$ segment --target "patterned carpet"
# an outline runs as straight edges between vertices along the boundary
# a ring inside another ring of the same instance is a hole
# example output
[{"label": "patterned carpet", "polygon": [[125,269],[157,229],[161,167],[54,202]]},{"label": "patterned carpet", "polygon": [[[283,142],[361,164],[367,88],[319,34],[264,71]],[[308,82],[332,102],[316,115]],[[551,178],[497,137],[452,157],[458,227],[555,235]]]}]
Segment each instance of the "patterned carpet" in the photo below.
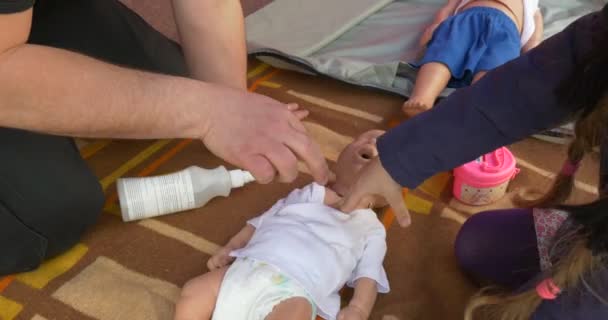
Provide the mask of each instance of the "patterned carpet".
[{"label": "patterned carpet", "polygon": [[[215,199],[204,208],[135,223],[124,223],[120,220],[114,181],[121,176],[149,176],[176,171],[193,164],[211,168],[225,163],[211,155],[198,140],[158,140],[154,141],[95,141],[84,146],[81,152],[101,181],[107,196],[106,206],[98,224],[72,250],[46,263],[37,271],[0,278],[0,319],[99,319],[103,320],[170,319],[179,289],[187,280],[205,271],[205,262],[214,251],[240,229],[247,219],[259,214],[294,188],[310,182],[310,177],[305,172],[292,184],[250,185],[233,193],[231,197]],[[385,263],[392,289],[391,293],[380,296],[371,319],[399,320],[459,319],[468,298],[476,289],[457,268],[453,252],[453,242],[460,225],[473,213],[485,209],[462,205],[451,198],[451,174],[443,173],[430,179],[405,198],[413,213],[413,225],[406,231],[393,224],[390,212],[380,216],[388,229],[388,253]],[[344,84],[322,77],[314,77],[278,70],[254,60],[250,60],[249,82],[250,90],[287,102],[297,102],[312,112],[305,124],[313,137],[319,142],[328,161],[333,162],[342,148],[359,133],[372,128],[385,128],[400,112],[401,98]],[[553,173],[557,171],[564,158],[564,147],[529,139],[509,147],[518,158],[521,172],[511,184],[511,194],[491,207],[509,207],[511,196],[526,186],[538,189],[546,189]],[[572,202],[593,200],[596,182],[597,158],[592,156],[584,161]]]}]

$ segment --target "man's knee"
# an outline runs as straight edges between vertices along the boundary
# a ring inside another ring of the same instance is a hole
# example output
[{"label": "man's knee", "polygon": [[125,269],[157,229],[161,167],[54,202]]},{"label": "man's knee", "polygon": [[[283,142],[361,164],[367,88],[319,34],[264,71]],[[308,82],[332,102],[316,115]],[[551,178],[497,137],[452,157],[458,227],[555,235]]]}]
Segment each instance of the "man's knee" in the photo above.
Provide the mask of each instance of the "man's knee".
[{"label": "man's knee", "polygon": [[85,231],[96,223],[103,208],[104,200],[104,194],[98,181],[92,173],[88,172],[84,172],[76,176],[70,178],[70,185],[63,190],[58,190],[55,192],[54,199],[41,221],[44,225],[38,224],[39,231],[48,241],[46,256],[47,258],[52,257],[65,251],[77,243]]},{"label": "man's knee", "polygon": [[0,128],[0,143],[8,146],[0,159],[0,253],[0,273],[24,271],[33,269],[43,260],[65,251],[77,243],[86,229],[95,223],[101,211],[104,199],[98,180],[81,157],[72,139],[62,137],[45,135],[14,129]]},{"label": "man's knee", "polygon": [[0,229],[1,237],[0,250],[2,254],[0,258],[0,275],[28,271],[37,268],[44,260],[55,256],[67,250],[76,244],[86,229],[95,223],[100,213],[104,200],[103,194],[97,180],[93,180],[85,174],[81,177],[76,178],[72,177],[71,182],[80,182],[62,190],[56,189],[48,194],[55,200],[29,198],[22,200],[33,203],[42,202],[39,206],[19,206],[10,208],[0,203]]}]

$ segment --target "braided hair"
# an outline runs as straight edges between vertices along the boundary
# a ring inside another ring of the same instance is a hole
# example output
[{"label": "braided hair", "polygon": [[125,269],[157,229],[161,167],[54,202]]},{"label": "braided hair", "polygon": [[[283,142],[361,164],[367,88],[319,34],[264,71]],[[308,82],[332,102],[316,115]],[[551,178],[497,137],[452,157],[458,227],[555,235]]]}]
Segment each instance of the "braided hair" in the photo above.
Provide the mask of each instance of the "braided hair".
[{"label": "braided hair", "polygon": [[[600,269],[608,269],[608,196],[589,204],[573,206],[562,205],[572,193],[575,172],[581,160],[608,136],[608,4],[603,9],[603,26],[594,31],[593,46],[589,53],[576,67],[572,74],[562,81],[555,93],[564,107],[575,107],[579,111],[575,125],[575,137],[568,148],[567,159],[549,192],[540,199],[527,203],[530,207],[557,208],[568,211],[571,217],[556,237],[551,259],[554,263],[537,285],[540,286],[549,280],[552,287],[562,290],[575,290],[582,287],[588,291],[600,301],[608,305],[608,301],[597,293],[597,289],[592,286],[594,275],[599,274]],[[513,320],[528,320],[543,300],[536,288],[515,294],[491,288],[485,288],[472,298],[465,312],[465,320],[480,319]]]}]

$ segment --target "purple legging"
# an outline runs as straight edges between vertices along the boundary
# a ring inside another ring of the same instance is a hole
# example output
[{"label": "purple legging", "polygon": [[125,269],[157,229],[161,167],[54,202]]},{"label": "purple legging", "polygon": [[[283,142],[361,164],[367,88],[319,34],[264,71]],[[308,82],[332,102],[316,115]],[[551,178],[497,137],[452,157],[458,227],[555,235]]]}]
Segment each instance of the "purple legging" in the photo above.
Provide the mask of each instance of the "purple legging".
[{"label": "purple legging", "polygon": [[460,231],[456,240],[455,251],[463,271],[476,281],[482,284],[492,283],[514,289],[518,288],[540,272],[539,257],[533,217],[531,209],[510,209],[506,210],[487,211],[477,214],[467,220]]},{"label": "purple legging", "polygon": [[[531,209],[509,209],[483,212],[473,216],[463,225],[456,239],[455,252],[458,260],[463,271],[480,284],[496,284],[516,290],[524,290],[530,287],[541,274],[534,221]],[[532,316],[531,320],[575,320],[608,319],[608,307],[584,289],[562,293],[556,300],[544,301]],[[593,281],[600,295],[608,297],[608,271],[598,271]]]}]

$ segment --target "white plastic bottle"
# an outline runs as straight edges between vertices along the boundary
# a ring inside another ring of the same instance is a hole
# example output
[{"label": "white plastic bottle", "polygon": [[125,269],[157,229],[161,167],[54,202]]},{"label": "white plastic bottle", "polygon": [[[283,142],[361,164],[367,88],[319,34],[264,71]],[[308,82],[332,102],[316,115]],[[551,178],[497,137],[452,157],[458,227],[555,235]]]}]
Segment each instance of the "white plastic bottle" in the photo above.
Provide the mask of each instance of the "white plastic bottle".
[{"label": "white plastic bottle", "polygon": [[117,186],[123,221],[133,221],[187,210],[204,206],[211,199],[217,196],[228,196],[233,188],[237,188],[255,180],[249,172],[237,169],[229,171],[223,166],[210,170],[195,166],[191,166],[181,171],[161,176],[137,178],[122,178],[117,180]]}]

